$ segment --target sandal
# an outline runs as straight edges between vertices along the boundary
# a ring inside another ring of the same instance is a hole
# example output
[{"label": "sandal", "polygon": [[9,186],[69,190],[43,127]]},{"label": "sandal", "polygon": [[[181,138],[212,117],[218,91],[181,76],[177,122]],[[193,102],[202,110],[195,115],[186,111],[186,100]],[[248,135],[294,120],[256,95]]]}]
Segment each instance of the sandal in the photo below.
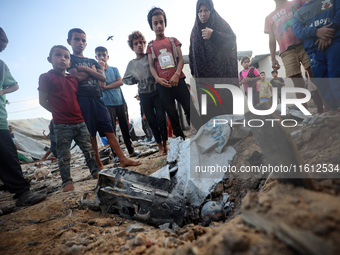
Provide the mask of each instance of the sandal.
[{"label": "sandal", "polygon": [[120,162],[119,158],[117,157],[119,156],[115,157],[113,160],[113,163],[117,163]]},{"label": "sandal", "polygon": [[140,155],[140,152],[136,151],[135,150],[133,154],[130,154],[130,157],[136,157]]}]

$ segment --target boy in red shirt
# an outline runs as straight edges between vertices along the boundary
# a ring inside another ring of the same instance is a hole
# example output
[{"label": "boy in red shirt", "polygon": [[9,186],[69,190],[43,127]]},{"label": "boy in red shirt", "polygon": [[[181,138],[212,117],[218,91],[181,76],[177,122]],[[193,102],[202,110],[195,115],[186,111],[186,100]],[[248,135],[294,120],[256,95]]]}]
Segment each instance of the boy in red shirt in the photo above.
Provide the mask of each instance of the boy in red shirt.
[{"label": "boy in red shirt", "polygon": [[70,159],[71,157],[70,148],[73,139],[83,152],[86,160],[87,165],[93,178],[97,178],[98,174],[98,168],[95,159],[95,153],[91,145],[90,136],[83,118],[81,112],[77,99],[78,84],[75,78],[65,72],[70,66],[70,53],[66,47],[60,45],[52,47],[48,59],[54,68],[48,72],[41,75],[39,79],[39,103],[48,111],[52,112],[54,129],[56,135],[58,160],[59,168],[64,192],[74,190],[70,173]]}]

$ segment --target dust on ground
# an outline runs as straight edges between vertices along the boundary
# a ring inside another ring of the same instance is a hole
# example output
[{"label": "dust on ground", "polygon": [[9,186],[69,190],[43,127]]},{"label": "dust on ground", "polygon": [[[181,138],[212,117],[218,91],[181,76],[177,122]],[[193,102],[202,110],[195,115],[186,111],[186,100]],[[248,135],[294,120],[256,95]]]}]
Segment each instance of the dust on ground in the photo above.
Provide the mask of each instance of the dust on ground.
[{"label": "dust on ground", "polygon": [[[95,197],[93,190],[97,180],[92,180],[86,167],[74,165],[71,172],[75,185],[75,191],[64,193],[58,186],[61,182],[58,171],[53,172],[51,178],[32,185],[32,189],[50,191],[46,200],[36,205],[25,208],[16,208],[13,212],[0,216],[0,254],[152,254],[156,255],[163,254],[303,254],[340,254],[340,198],[340,179],[318,179],[312,180],[317,190],[313,191],[282,184],[272,179],[268,180],[251,178],[243,179],[230,177],[218,184],[212,195],[212,200],[219,200],[223,193],[228,193],[231,206],[225,222],[214,222],[207,226],[190,224],[178,229],[161,229],[114,215],[91,210],[83,206],[80,201],[85,192],[91,199]],[[295,128],[293,138],[306,163],[311,165],[322,164],[331,164],[340,167],[340,116],[325,118],[318,118],[314,123]],[[251,165],[254,158],[265,163],[261,150],[253,136],[249,135],[236,146],[237,153],[232,164],[238,167],[242,165]],[[151,155],[140,159],[143,165],[136,167],[127,168],[148,175],[166,165],[166,155],[155,159]],[[0,208],[4,211],[13,209],[14,202],[10,193],[1,193]]]}]

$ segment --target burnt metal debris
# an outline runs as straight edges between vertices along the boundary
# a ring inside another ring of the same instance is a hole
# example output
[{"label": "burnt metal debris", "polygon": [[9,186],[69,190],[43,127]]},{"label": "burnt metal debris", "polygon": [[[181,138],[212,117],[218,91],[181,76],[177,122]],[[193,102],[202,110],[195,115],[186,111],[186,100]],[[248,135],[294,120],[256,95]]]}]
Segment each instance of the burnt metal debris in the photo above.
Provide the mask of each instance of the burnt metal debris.
[{"label": "burnt metal debris", "polygon": [[103,170],[99,174],[96,191],[100,206],[103,212],[117,214],[126,218],[137,220],[156,226],[166,223],[176,224],[182,227],[186,213],[186,207],[183,198],[171,195],[171,182],[168,180],[145,175],[122,168],[112,168]]}]

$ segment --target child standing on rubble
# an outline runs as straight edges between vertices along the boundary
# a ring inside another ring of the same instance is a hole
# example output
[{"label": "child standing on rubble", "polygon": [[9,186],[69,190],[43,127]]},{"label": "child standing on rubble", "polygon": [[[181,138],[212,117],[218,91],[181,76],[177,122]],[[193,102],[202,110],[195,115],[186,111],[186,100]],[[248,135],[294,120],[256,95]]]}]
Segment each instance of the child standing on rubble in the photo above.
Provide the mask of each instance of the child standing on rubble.
[{"label": "child standing on rubble", "polygon": [[141,164],[140,161],[134,161],[127,158],[122,150],[113,130],[111,118],[107,108],[101,98],[102,94],[99,81],[106,82],[106,78],[101,67],[96,60],[88,58],[84,56],[84,51],[87,45],[86,34],[82,29],[74,28],[68,31],[68,37],[67,41],[72,48],[73,53],[71,56],[71,65],[68,71],[78,82],[78,93],[77,97],[84,120],[91,136],[91,141],[95,154],[96,160],[99,170],[105,169],[100,158],[96,136],[96,132],[104,133],[107,138],[111,148],[114,150],[119,159],[121,167],[134,166]]},{"label": "child standing on rubble", "polygon": [[39,79],[39,104],[52,113],[53,118],[54,130],[56,136],[57,146],[58,163],[64,192],[72,191],[74,188],[70,174],[70,159],[71,157],[70,148],[73,139],[83,152],[91,174],[95,179],[98,175],[98,168],[95,160],[94,151],[91,144],[90,136],[83,118],[81,112],[77,99],[78,84],[76,80],[72,75],[66,74],[66,70],[70,65],[70,52],[65,46],[60,45],[52,47],[48,59],[54,68],[48,72],[41,75]]},{"label": "child standing on rubble", "polygon": [[[136,58],[130,61],[124,74],[123,81],[125,84],[130,85],[138,83],[138,95],[140,99],[141,108],[144,112],[146,120],[150,127],[157,143],[159,151],[157,156],[161,156],[168,151],[167,140],[168,140],[165,113],[159,93],[159,92],[156,88],[156,84],[149,67],[148,56],[145,52],[146,41],[142,33],[137,30],[128,36],[128,43],[130,47],[136,54]],[[143,120],[144,116],[142,116]]]},{"label": "child standing on rubble", "polygon": [[185,137],[180,125],[179,118],[175,103],[175,99],[181,104],[184,110],[188,124],[190,124],[190,94],[185,81],[185,76],[182,71],[184,64],[181,48],[181,43],[176,38],[170,37],[166,37],[164,33],[167,22],[165,12],[159,8],[155,7],[149,11],[147,18],[151,29],[155,32],[156,38],[154,41],[149,42],[147,49],[148,58],[151,72],[155,79],[157,88],[164,108],[168,115],[174,132],[177,137],[180,136],[185,140]]}]

